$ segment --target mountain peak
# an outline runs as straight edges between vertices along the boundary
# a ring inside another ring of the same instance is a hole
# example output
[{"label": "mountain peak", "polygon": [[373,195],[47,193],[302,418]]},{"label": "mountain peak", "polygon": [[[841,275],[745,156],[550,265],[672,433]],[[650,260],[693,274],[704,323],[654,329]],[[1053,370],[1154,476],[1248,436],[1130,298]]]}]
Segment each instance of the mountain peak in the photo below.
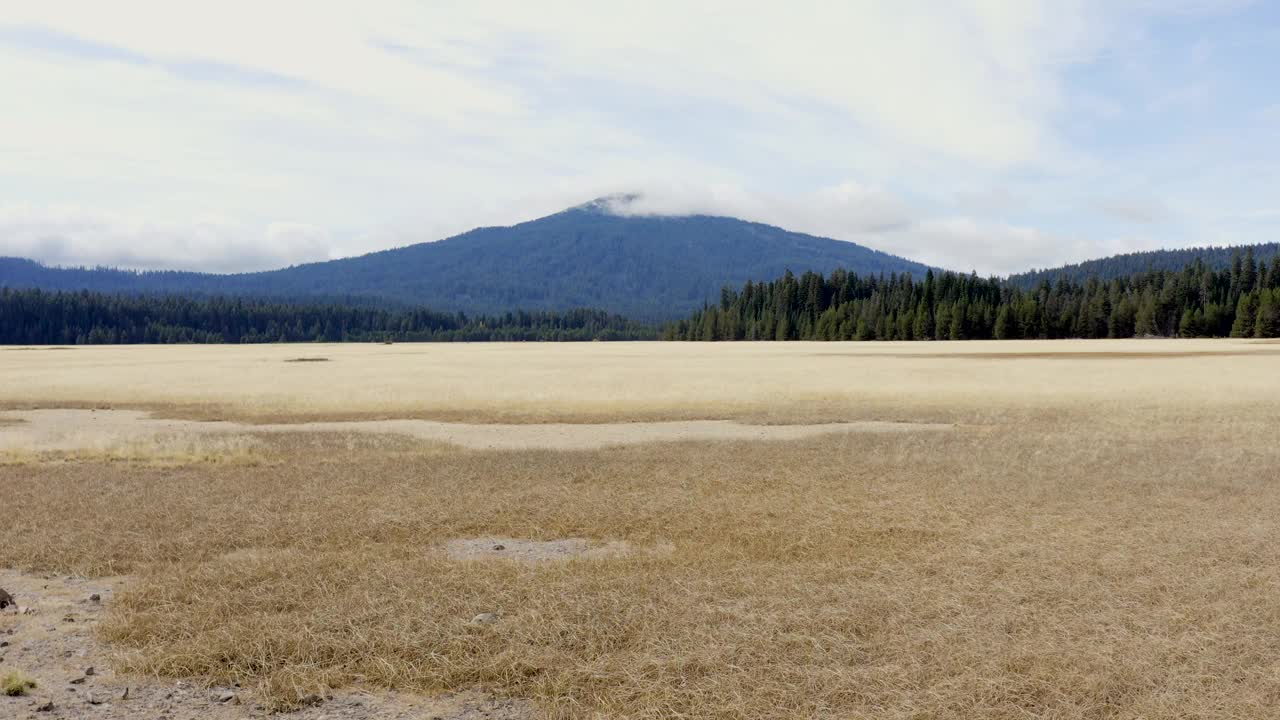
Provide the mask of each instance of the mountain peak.
[{"label": "mountain peak", "polygon": [[718,295],[723,287],[773,279],[790,270],[798,274],[808,270],[826,273],[840,267],[859,274],[926,272],[926,266],[848,242],[811,236],[726,217],[683,215],[681,222],[654,222],[640,193],[608,195],[553,215],[508,227],[482,228],[447,239],[354,257],[249,274],[137,273],[106,270],[58,269],[0,260],[0,287],[37,287],[49,289],[85,289],[112,292],[161,292],[194,295],[244,295],[256,297],[361,297],[443,311],[498,313],[514,310],[560,310],[596,308],[643,320],[684,317]]},{"label": "mountain peak", "polygon": [[599,197],[585,203],[572,207],[568,211],[580,211],[611,215],[625,215],[627,208],[642,199],[643,195],[639,193],[616,193]]}]

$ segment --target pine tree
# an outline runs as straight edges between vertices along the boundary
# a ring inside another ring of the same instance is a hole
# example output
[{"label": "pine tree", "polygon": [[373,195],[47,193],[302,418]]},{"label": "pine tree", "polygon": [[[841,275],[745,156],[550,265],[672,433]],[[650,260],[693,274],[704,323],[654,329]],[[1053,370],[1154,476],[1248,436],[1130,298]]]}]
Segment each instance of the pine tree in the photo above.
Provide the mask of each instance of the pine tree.
[{"label": "pine tree", "polygon": [[1012,307],[1008,304],[1002,304],[997,314],[994,329],[994,337],[999,340],[1013,339],[1019,337],[1019,334]]},{"label": "pine tree", "polygon": [[1250,293],[1241,296],[1237,305],[1234,321],[1231,330],[1231,337],[1255,337],[1257,322],[1257,310],[1258,298],[1256,293]]},{"label": "pine tree", "polygon": [[1199,337],[1203,335],[1202,322],[1202,318],[1198,311],[1194,311],[1190,308],[1186,308],[1182,314],[1179,326],[1179,335],[1182,337]]},{"label": "pine tree", "polygon": [[1135,317],[1135,335],[1140,337],[1153,336],[1160,334],[1156,318],[1155,299],[1149,294],[1143,297]]},{"label": "pine tree", "polygon": [[1253,248],[1249,247],[1246,251],[1246,255],[1242,264],[1241,277],[1241,292],[1250,292],[1255,289],[1258,275],[1258,271]]},{"label": "pine tree", "polygon": [[1116,303],[1107,324],[1107,336],[1111,338],[1126,338],[1133,337],[1135,333],[1136,313],[1136,306],[1131,298],[1126,298],[1120,302]]},{"label": "pine tree", "polygon": [[875,339],[875,334],[865,319],[861,318],[857,321],[854,340],[864,341]]},{"label": "pine tree", "polygon": [[917,339],[913,333],[913,327],[914,313],[908,312],[902,312],[898,317],[897,339],[909,341]]},{"label": "pine tree", "polygon": [[915,339],[920,340],[932,340],[934,337],[934,325],[933,318],[924,300],[917,305],[913,327],[913,334]]},{"label": "pine tree", "polygon": [[1230,275],[1230,296],[1233,302],[1237,302],[1242,293],[1241,286],[1243,272],[1242,265],[1242,259],[1237,249],[1233,254]]},{"label": "pine tree", "polygon": [[952,308],[950,304],[946,302],[939,302],[936,311],[934,339],[941,340],[950,338],[952,314]]},{"label": "pine tree", "polygon": [[791,339],[791,325],[787,314],[784,313],[779,316],[774,339],[778,341],[785,341]]},{"label": "pine tree", "polygon": [[1254,336],[1260,338],[1275,338],[1280,337],[1280,291],[1274,290],[1263,290],[1260,294],[1260,300],[1257,313]]}]

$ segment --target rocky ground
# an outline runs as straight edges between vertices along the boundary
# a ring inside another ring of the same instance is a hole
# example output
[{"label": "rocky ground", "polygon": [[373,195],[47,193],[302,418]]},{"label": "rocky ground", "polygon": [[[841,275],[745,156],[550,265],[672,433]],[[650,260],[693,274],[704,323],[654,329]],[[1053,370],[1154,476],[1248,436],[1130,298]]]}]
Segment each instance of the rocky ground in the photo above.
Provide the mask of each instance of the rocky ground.
[{"label": "rocky ground", "polygon": [[[269,714],[249,692],[233,687],[208,687],[197,682],[165,680],[118,675],[110,669],[110,650],[94,640],[93,628],[128,579],[122,577],[93,579],[28,575],[0,569],[0,588],[12,595],[17,606],[0,610],[0,679],[11,672],[22,672],[37,684],[21,696],[0,695],[0,717],[27,720],[74,718],[137,720],[226,720],[263,717]],[[394,693],[345,690],[320,699],[307,708],[277,717],[301,720],[401,720],[438,718],[442,720],[525,720],[533,716],[532,706],[525,702],[491,698],[479,693],[463,693],[433,698]]]}]

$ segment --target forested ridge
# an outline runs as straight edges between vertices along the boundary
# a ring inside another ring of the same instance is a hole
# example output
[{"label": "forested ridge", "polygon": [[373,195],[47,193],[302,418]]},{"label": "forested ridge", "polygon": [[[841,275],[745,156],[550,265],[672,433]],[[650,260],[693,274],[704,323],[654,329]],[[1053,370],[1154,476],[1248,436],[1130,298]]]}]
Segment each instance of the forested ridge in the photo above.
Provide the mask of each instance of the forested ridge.
[{"label": "forested ridge", "polygon": [[1091,278],[1110,280],[1155,270],[1178,271],[1198,261],[1211,270],[1229,269],[1242,252],[1252,252],[1258,263],[1269,263],[1271,259],[1280,254],[1280,243],[1266,243],[1249,246],[1213,246],[1134,252],[1115,255],[1054,268],[1035,270],[1013,275],[1008,278],[1011,283],[1024,288],[1033,288],[1045,280],[1054,283],[1062,276],[1071,281],[1083,282]]},{"label": "forested ridge", "polygon": [[909,274],[859,275],[839,270],[825,276],[815,273],[791,274],[770,282],[747,282],[739,292],[725,287],[718,303],[664,328],[662,338],[670,340],[887,340],[1065,338],[1118,338],[1138,336],[1227,337],[1280,337],[1280,256],[1261,264],[1250,249],[1243,255],[1236,254],[1227,268],[1215,271],[1198,259],[1179,271],[1154,270],[1109,280],[1070,280],[1065,275],[1027,289],[1006,280],[930,270],[921,280]]},{"label": "forested ridge", "polygon": [[326,342],[369,341],[493,341],[654,339],[654,328],[597,310],[510,312],[497,315],[476,316],[419,309],[385,309],[336,304],[289,304],[271,300],[219,297],[199,299],[168,295],[147,295],[0,289],[0,344],[61,345],[84,344]]},{"label": "forested ridge", "polygon": [[921,280],[911,274],[791,273],[769,282],[748,282],[739,290],[723,287],[718,304],[706,306],[686,319],[669,323],[661,329],[599,310],[519,311],[476,316],[417,308],[380,307],[360,298],[315,303],[239,297],[190,298],[186,296],[0,289],[0,344],[221,343],[385,341],[484,341],[665,339],[670,340],[884,340],[1169,337],[1280,337],[1280,255],[1261,263],[1250,250],[1234,255],[1228,267],[1217,271],[1198,258],[1179,271],[1153,270],[1113,279],[1074,280],[1064,275],[1026,289],[1010,280],[928,270]]}]

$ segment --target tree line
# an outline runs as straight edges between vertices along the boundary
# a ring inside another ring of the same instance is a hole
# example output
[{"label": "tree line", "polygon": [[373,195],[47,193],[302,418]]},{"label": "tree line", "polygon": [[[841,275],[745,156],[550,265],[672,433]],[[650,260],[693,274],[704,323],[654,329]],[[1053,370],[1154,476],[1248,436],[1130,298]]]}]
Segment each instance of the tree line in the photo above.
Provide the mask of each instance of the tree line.
[{"label": "tree line", "polygon": [[387,309],[338,304],[295,304],[235,297],[189,298],[172,295],[109,294],[80,291],[0,290],[0,344],[63,345],[82,344],[135,344],[404,341],[568,341],[655,339],[655,328],[597,310],[510,312],[498,315],[473,316],[420,309]]},{"label": "tree line", "polygon": [[312,302],[246,298],[0,289],[0,344],[266,343],[275,342],[441,341],[720,340],[887,340],[1172,337],[1280,337],[1280,255],[1260,263],[1250,251],[1235,255],[1227,268],[1214,269],[1198,258],[1179,271],[1151,270],[1108,280],[1062,276],[1026,288],[1011,280],[929,270],[920,281],[910,274],[857,275],[840,269],[826,276],[811,271],[766,282],[747,282],[740,291],[723,287],[718,304],[708,304],[688,318],[658,328],[599,310],[520,311],[474,316],[415,308],[380,307],[354,301]]},{"label": "tree line", "polygon": [[[1144,251],[1120,254],[1049,269],[1034,270],[1010,276],[1009,282],[1025,289],[1034,288],[1046,279],[1051,283],[1065,275],[1069,280],[1084,282],[1093,277],[1105,280],[1131,276],[1152,270],[1178,271],[1198,261],[1216,271],[1232,267],[1233,263],[1242,261],[1240,246],[1206,246],[1200,247]],[[1280,243],[1266,243],[1247,246],[1247,252],[1253,254],[1260,266],[1269,262],[1280,253]]]},{"label": "tree line", "polygon": [[722,289],[719,304],[709,304],[689,318],[663,327],[663,340],[901,340],[1171,337],[1280,337],[1280,255],[1272,258],[1270,264],[1258,262],[1251,251],[1235,255],[1228,268],[1215,271],[1198,258],[1179,271],[1153,270],[1108,280],[1059,277],[1052,284],[1045,278],[1029,289],[1005,280],[929,270],[921,281],[908,274],[863,276],[838,270],[826,276],[810,272],[799,276],[790,273],[772,282],[747,282],[741,290]]}]

